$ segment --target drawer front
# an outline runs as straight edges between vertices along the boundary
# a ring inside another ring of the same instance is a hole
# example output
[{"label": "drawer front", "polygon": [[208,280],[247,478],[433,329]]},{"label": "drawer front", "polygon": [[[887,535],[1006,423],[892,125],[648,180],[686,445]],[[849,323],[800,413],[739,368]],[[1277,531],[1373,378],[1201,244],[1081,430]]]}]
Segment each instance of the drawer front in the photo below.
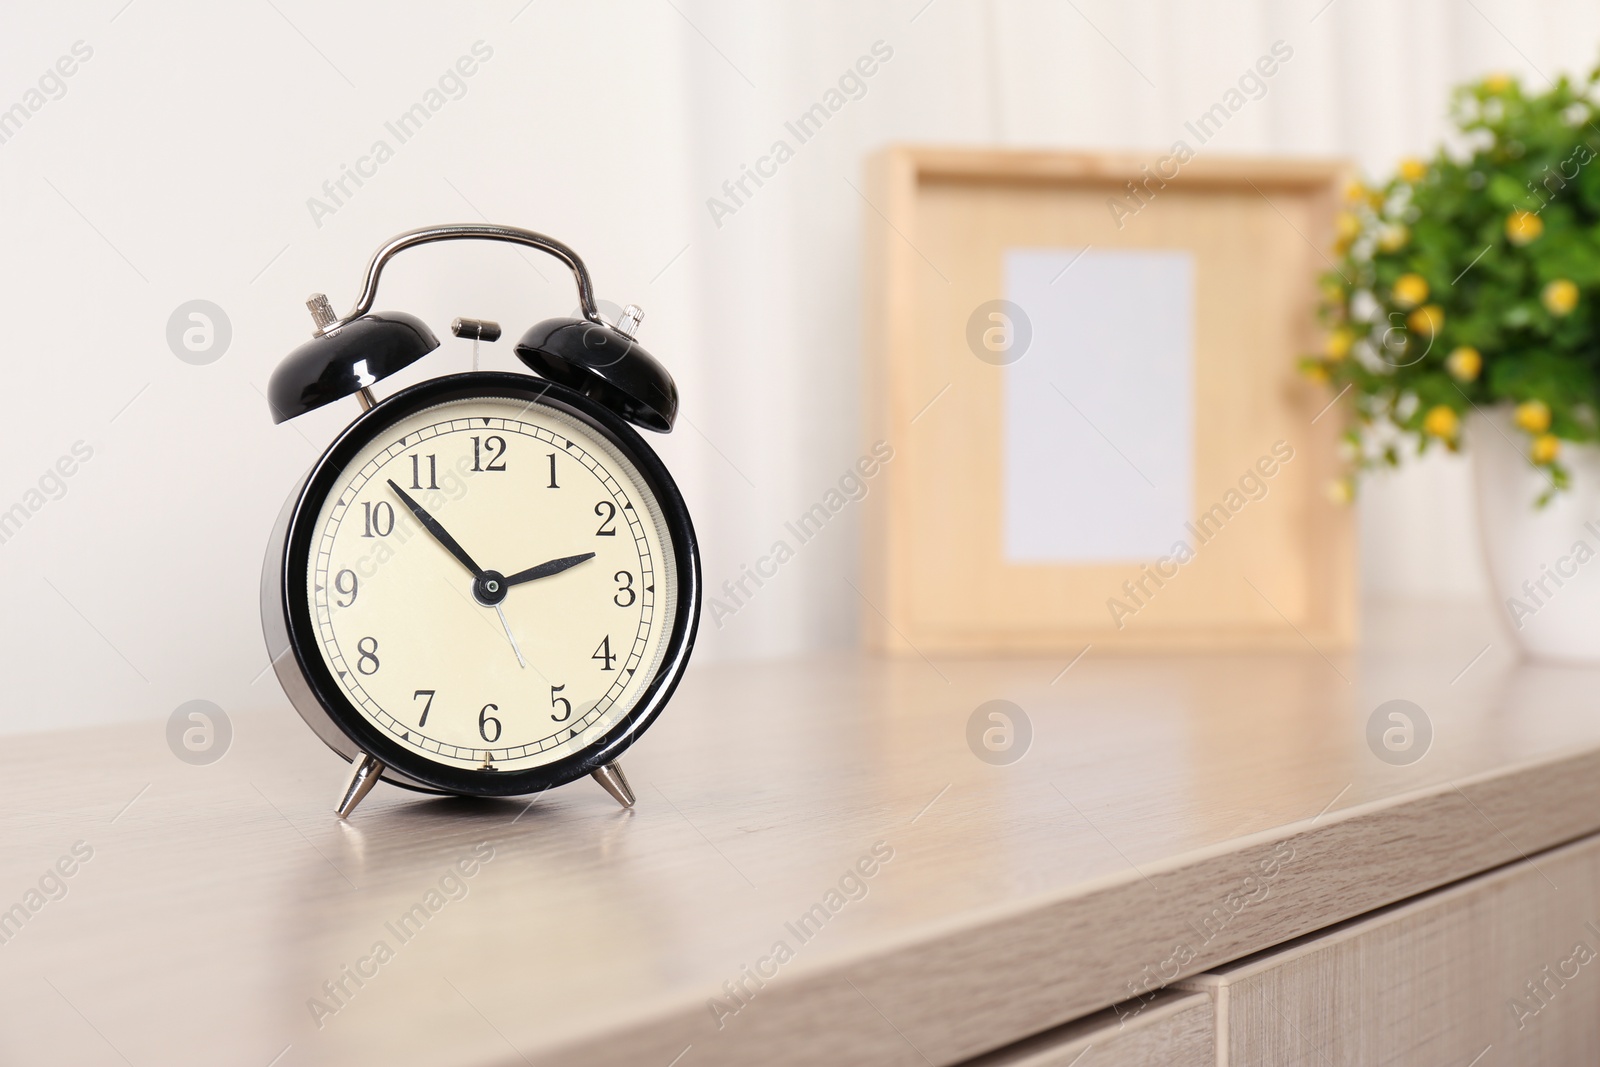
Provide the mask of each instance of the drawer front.
[{"label": "drawer front", "polygon": [[1209,995],[1166,991],[1144,1002],[1103,1011],[966,1063],[963,1067],[1216,1067],[1216,1028],[1213,1001]]},{"label": "drawer front", "polygon": [[1222,1064],[1232,1067],[1327,1067],[1436,1064],[1484,1067],[1600,1063],[1600,837],[1590,837],[1187,981],[1180,987],[1211,992],[1216,1007]]}]

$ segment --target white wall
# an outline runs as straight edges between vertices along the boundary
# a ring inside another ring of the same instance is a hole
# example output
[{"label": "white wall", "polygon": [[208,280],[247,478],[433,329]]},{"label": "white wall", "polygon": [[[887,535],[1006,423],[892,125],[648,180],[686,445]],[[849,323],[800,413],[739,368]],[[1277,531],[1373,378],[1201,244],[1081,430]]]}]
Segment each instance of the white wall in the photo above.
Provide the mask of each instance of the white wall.
[{"label": "white wall", "polygon": [[[487,218],[549,231],[588,259],[603,299],[646,307],[644,342],[674,369],[685,400],[679,431],[659,444],[694,510],[713,587],[765,550],[786,520],[813,503],[859,453],[859,299],[860,157],[888,140],[1162,149],[1279,37],[1296,57],[1207,151],[1347,153],[1379,172],[1437,140],[1448,84],[1493,69],[1586,70],[1600,41],[1600,10],[1578,3],[1333,1],[1277,4],[1023,0],[747,3],[668,0],[574,4],[518,0],[475,5],[109,0],[12,8],[0,39],[0,109],[12,105],[78,40],[94,53],[0,150],[0,319],[8,327],[0,510],[19,500],[80,439],[94,454],[0,551],[2,731],[161,715],[197,696],[234,709],[281,703],[260,643],[256,593],[262,546],[286,491],[354,408],[348,403],[275,428],[260,394],[276,361],[309,334],[304,295],[325,289],[343,311],[372,249],[392,233],[426,223]],[[1363,521],[1368,584],[1406,595],[1471,596],[1479,589],[1463,472],[1435,462],[1371,488]],[[560,266],[498,246],[442,246],[409,253],[388,272],[378,305],[418,312],[442,335],[455,314],[497,318],[509,335],[576,302]],[[701,659],[774,656],[852,642],[858,605],[850,587],[859,539],[852,521],[834,524],[725,628],[705,627]],[[867,88],[719,227],[706,204],[878,40],[894,50]],[[195,297],[221,304],[234,328],[228,353],[207,367],[179,362],[164,339],[169,314]],[[384,128],[480,40],[494,53],[412,141],[396,147]],[[382,137],[397,151],[336,213],[314,220],[306,202]],[[467,364],[464,343],[450,340],[399,384]],[[488,366],[515,366],[505,341],[489,350]]]}]

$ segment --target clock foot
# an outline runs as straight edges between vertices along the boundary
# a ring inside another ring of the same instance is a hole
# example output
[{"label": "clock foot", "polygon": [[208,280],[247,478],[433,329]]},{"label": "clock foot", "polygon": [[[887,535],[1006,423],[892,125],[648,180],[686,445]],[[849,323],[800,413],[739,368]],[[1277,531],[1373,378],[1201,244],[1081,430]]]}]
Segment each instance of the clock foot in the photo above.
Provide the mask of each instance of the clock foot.
[{"label": "clock foot", "polygon": [[336,809],[337,816],[342,819],[348,818],[376,784],[385,769],[386,765],[369,755],[362,753],[353,763],[353,772]]},{"label": "clock foot", "polygon": [[592,776],[624,809],[632,809],[635,804],[635,797],[619,763],[614,761],[593,771]]}]

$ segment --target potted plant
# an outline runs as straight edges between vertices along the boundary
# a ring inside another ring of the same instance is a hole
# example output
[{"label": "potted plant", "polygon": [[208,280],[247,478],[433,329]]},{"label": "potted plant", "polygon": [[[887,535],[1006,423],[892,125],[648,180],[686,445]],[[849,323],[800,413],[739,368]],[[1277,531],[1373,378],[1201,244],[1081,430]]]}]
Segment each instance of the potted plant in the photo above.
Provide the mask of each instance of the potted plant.
[{"label": "potted plant", "polygon": [[1384,184],[1352,185],[1339,220],[1333,267],[1322,279],[1325,349],[1300,361],[1303,371],[1349,399],[1346,441],[1351,473],[1331,490],[1341,499],[1353,497],[1359,475],[1374,467],[1397,466],[1406,452],[1441,447],[1454,451],[1470,440],[1482,540],[1491,581],[1507,622],[1526,651],[1554,658],[1600,660],[1600,305],[1600,105],[1600,68],[1581,83],[1563,77],[1537,94],[1502,74],[1459,88],[1451,102],[1455,136],[1429,160],[1407,159]]}]

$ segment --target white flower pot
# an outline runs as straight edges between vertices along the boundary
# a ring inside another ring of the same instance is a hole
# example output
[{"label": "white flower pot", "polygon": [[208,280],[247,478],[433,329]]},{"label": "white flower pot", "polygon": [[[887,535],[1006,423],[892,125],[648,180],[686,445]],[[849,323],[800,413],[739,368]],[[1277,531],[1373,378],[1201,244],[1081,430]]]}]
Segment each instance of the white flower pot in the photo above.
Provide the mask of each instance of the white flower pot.
[{"label": "white flower pot", "polygon": [[1541,659],[1600,662],[1600,448],[1563,442],[1560,460],[1572,473],[1572,488],[1556,495],[1543,509],[1536,507],[1537,498],[1550,487],[1548,476],[1528,460],[1529,435],[1515,426],[1509,405],[1470,416],[1465,430],[1474,475],[1482,548],[1500,616],[1525,652]]}]

